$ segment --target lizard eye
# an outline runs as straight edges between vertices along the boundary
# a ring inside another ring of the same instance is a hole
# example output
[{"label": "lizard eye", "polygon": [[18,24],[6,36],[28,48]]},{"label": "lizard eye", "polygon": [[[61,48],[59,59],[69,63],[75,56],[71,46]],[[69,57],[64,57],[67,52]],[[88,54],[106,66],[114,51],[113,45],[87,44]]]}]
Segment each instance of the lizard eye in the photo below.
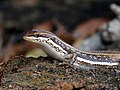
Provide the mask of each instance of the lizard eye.
[{"label": "lizard eye", "polygon": [[39,34],[36,34],[36,37],[39,37]]}]

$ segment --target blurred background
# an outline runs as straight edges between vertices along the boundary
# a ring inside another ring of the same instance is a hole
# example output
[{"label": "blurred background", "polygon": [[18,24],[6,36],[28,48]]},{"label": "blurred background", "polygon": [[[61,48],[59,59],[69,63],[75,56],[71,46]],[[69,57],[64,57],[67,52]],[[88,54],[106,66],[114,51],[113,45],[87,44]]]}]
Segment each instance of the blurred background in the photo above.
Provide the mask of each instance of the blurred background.
[{"label": "blurred background", "polygon": [[[0,62],[11,59],[12,58],[19,55],[31,56],[35,56],[45,55],[45,53],[40,49],[39,45],[25,41],[21,37],[27,32],[33,30],[31,29],[36,29],[40,30],[42,29],[50,31],[54,33],[66,42],[79,49],[88,51],[99,50],[120,50],[119,36],[120,31],[114,32],[115,31],[113,27],[115,24],[111,26],[110,22],[116,18],[118,22],[117,26],[120,26],[119,21],[118,15],[114,11],[110,9],[110,5],[113,3],[120,5],[120,0],[0,0]],[[109,31],[112,28],[113,32]],[[115,38],[113,37],[117,37],[117,39]]]}]

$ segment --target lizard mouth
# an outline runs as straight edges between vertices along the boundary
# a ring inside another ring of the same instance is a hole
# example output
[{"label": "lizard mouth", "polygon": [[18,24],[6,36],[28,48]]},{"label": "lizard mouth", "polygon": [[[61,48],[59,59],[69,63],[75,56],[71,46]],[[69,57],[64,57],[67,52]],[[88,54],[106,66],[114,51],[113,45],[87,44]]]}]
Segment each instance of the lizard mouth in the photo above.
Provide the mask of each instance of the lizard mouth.
[{"label": "lizard mouth", "polygon": [[37,43],[38,42],[36,38],[35,37],[23,36],[23,38],[24,40]]},{"label": "lizard mouth", "polygon": [[31,38],[27,36],[23,36],[23,39],[27,41],[31,41]]}]

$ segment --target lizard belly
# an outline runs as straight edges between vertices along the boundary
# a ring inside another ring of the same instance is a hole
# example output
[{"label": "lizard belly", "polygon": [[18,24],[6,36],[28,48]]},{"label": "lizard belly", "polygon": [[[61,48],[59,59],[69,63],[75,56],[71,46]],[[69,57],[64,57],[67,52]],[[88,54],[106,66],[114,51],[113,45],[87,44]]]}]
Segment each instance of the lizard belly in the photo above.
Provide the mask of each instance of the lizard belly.
[{"label": "lizard belly", "polygon": [[41,44],[41,46],[44,52],[48,55],[56,59],[64,61],[65,60],[63,56],[66,55],[64,53],[56,51],[55,48],[51,47],[50,45],[46,44],[42,43],[44,44]]}]

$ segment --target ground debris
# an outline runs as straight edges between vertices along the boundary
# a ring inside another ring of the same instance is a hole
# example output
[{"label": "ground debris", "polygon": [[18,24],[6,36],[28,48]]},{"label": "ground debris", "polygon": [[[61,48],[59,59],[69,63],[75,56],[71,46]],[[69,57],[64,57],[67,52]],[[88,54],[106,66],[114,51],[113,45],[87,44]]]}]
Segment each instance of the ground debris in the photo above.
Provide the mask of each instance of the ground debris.
[{"label": "ground debris", "polygon": [[120,66],[119,66],[115,68],[104,68],[102,67],[95,70],[88,71],[80,70],[76,69],[69,65],[60,65],[61,62],[52,58],[48,57],[43,57],[33,58],[31,57],[27,58],[23,56],[18,56],[11,61],[11,60],[5,65],[4,70],[3,72],[2,70],[1,83],[0,89],[4,90],[15,89],[30,89],[39,90],[37,89],[54,90],[64,90],[83,89],[95,89],[93,90],[100,89],[106,89],[104,90],[113,89],[118,90],[120,87]]}]

